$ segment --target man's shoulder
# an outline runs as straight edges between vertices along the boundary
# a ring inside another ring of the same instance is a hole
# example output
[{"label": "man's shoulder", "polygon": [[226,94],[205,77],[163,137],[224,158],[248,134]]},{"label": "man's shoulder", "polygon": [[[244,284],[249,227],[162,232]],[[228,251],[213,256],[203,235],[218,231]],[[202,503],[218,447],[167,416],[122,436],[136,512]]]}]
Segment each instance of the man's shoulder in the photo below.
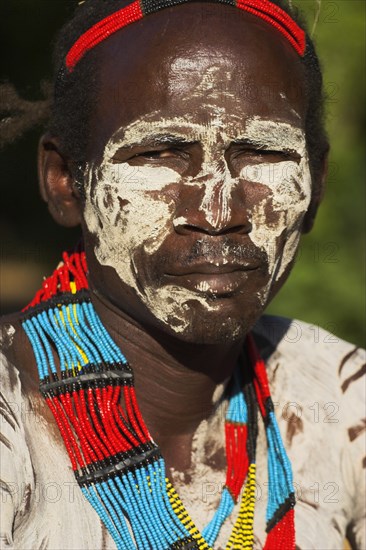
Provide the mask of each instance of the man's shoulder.
[{"label": "man's shoulder", "polygon": [[15,312],[10,314],[4,315],[0,317],[0,349],[5,352],[13,343],[15,332],[21,328],[21,312]]},{"label": "man's shoulder", "polygon": [[253,328],[253,331],[256,338],[267,350],[284,349],[288,348],[298,351],[302,350],[307,356],[325,355],[330,358],[347,354],[352,351],[353,360],[360,356],[365,356],[365,350],[353,344],[342,339],[336,335],[317,325],[308,323],[297,319],[292,319],[284,317],[271,315],[263,315],[257,322]]},{"label": "man's shoulder", "polygon": [[353,382],[361,381],[366,372],[365,365],[366,351],[358,346],[344,340],[319,326],[295,319],[290,319],[277,316],[263,315],[253,329],[254,336],[261,350],[263,358],[272,363],[278,363],[288,369],[292,370],[294,375],[301,377],[314,375],[325,382],[330,380],[339,384],[341,392],[345,393]]},{"label": "man's shoulder", "polygon": [[22,326],[22,312],[16,312],[0,317],[0,353],[1,373],[2,377],[12,369],[17,371],[26,370],[34,360],[33,350]]}]

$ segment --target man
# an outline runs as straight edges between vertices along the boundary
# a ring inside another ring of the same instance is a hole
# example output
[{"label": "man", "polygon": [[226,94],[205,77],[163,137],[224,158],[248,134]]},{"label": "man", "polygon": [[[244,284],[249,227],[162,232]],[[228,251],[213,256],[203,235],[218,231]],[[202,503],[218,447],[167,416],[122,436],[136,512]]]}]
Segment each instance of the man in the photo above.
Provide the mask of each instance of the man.
[{"label": "man", "polygon": [[[322,193],[328,147],[321,128],[320,83],[316,68],[305,63],[300,28],[280,14],[291,34],[279,31],[276,4],[260,2],[260,13],[218,4],[187,3],[150,14],[144,2],[146,17],[140,18],[136,4],[109,3],[104,14],[101,2],[88,1],[59,49],[68,53],[56,83],[53,124],[40,143],[39,174],[42,195],[57,223],[82,226],[84,252],[68,255],[24,314],[11,316],[5,322],[3,519],[2,524],[4,547],[25,548],[295,548],[292,519],[293,492],[297,500],[295,516],[297,548],[341,548],[346,533],[355,548],[363,548],[362,446],[359,437],[361,352],[343,341],[324,346],[325,332],[317,345],[307,324],[262,316],[266,306],[288,278],[302,232],[310,231]],[[79,94],[86,123],[64,115],[69,96]],[[127,6],[132,23],[99,39],[104,27],[122,19],[116,12]],[[256,347],[264,359],[284,447],[276,423]],[[91,93],[86,97],[76,86],[81,71],[90,76]],[[265,419],[256,438],[257,405]],[[301,330],[297,343],[291,343],[292,330]],[[252,482],[257,466],[255,499]],[[163,489],[165,466],[169,480]]]}]

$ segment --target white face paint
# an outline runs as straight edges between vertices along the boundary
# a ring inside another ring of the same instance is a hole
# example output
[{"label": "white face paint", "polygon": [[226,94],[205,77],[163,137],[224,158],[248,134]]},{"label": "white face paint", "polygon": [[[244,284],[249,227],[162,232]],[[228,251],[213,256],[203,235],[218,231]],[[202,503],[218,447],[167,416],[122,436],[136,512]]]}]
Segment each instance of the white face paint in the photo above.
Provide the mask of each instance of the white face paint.
[{"label": "white face paint", "polygon": [[[206,73],[195,93],[203,97],[201,106],[207,115],[207,124],[198,124],[192,115],[163,119],[157,111],[149,113],[116,132],[107,144],[101,166],[89,166],[86,190],[85,220],[89,231],[97,236],[95,255],[100,264],[113,267],[123,283],[131,287],[156,318],[180,333],[186,330],[190,322],[188,312],[192,302],[198,303],[206,310],[212,312],[220,308],[204,294],[210,291],[208,280],[202,282],[193,290],[170,284],[157,286],[139,283],[139,270],[135,255],[143,253],[146,258],[151,257],[160,249],[168,236],[180,225],[186,223],[185,216],[176,216],[175,194],[168,191],[174,187],[193,186],[200,189],[202,197],[198,207],[212,228],[222,228],[230,220],[234,190],[245,182],[259,183],[269,188],[271,201],[267,198],[251,206],[250,219],[252,226],[250,240],[268,256],[270,277],[268,283],[259,293],[261,302],[266,303],[272,283],[282,275],[293,258],[299,241],[301,223],[310,201],[311,181],[304,134],[300,129],[284,123],[245,117],[240,110],[240,100],[235,100],[236,108],[229,113],[216,104],[215,87],[212,82],[221,72],[213,70]],[[150,136],[172,135],[190,142],[197,142],[202,146],[203,158],[199,173],[194,176],[182,176],[179,172],[161,164],[132,166],[126,162],[114,163],[113,159],[121,147],[131,147],[148,142]],[[238,175],[233,178],[224,154],[232,142],[239,139],[260,144],[265,149],[296,151],[300,161],[290,160],[285,162],[252,164],[243,167]],[[268,207],[277,214],[275,223],[268,221]],[[281,250],[277,241],[280,237],[285,243]],[[221,263],[225,264],[225,251],[223,247]]]},{"label": "white face paint", "polygon": [[[311,195],[311,176],[304,132],[287,124],[262,120],[254,117],[247,126],[247,131],[254,141],[259,140],[265,134],[268,147],[273,149],[280,148],[296,151],[300,157],[299,163],[292,161],[287,161],[275,163],[263,163],[245,167],[240,174],[246,180],[266,185],[272,190],[272,209],[279,214],[276,225],[268,223],[265,211],[266,202],[265,200],[254,207],[252,214],[252,226],[251,241],[267,253],[271,278],[267,286],[262,293],[262,299],[265,300],[272,283],[280,278],[295,256],[301,235],[301,224],[310,203]],[[275,240],[285,234],[285,243],[282,254],[278,254]]]}]

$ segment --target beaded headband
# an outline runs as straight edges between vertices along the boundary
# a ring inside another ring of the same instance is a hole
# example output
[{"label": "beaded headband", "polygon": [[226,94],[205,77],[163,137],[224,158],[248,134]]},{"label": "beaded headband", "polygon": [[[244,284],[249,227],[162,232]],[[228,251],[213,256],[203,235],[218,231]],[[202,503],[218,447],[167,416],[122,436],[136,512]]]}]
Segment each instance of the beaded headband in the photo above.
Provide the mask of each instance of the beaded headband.
[{"label": "beaded headband", "polygon": [[[84,56],[90,50],[116,32],[126,26],[142,19],[147,15],[175,5],[198,1],[196,0],[135,0],[134,2],[104,18],[82,34],[70,49],[66,57],[66,64],[67,72],[71,73],[77,64]],[[271,25],[281,33],[290,43],[300,56],[304,56],[306,45],[305,33],[283,9],[268,0],[205,0],[212,3],[219,3],[233,6],[257,16]]]}]

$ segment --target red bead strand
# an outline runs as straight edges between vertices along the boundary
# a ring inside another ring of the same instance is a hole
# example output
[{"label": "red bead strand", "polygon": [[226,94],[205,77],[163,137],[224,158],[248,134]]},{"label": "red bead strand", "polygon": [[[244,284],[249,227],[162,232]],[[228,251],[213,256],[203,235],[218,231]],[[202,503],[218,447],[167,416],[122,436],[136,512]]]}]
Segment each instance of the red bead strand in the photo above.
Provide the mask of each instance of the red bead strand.
[{"label": "red bead strand", "polygon": [[124,389],[124,396],[125,400],[128,419],[137,435],[140,443],[145,443],[146,439],[139,426],[135,417],[134,412],[133,405],[131,397],[131,393],[132,388],[125,386]]},{"label": "red bead strand", "polygon": [[80,468],[84,468],[86,464],[82,455],[77,441],[71,429],[69,421],[61,404],[57,397],[52,400],[52,402],[55,407],[55,411],[57,416],[62,422],[66,432],[69,440],[75,453],[77,461],[79,464]]},{"label": "red bead strand", "polygon": [[294,516],[294,510],[290,509],[285,515],[271,530],[267,536],[265,545],[264,550],[295,550],[295,539]]},{"label": "red bead strand", "polygon": [[89,419],[84,408],[83,408],[80,394],[84,392],[82,389],[77,392],[73,392],[73,398],[75,406],[76,413],[80,423],[81,427],[85,434],[85,436],[93,452],[93,461],[100,460],[108,456],[108,453],[104,454],[100,449],[99,439],[95,432],[90,424]]},{"label": "red bead strand", "polygon": [[79,275],[81,282],[82,288],[88,288],[88,283],[86,275],[87,271],[86,266],[86,262],[85,265],[82,261],[83,256],[85,261],[85,253],[74,253],[72,257],[72,260]]},{"label": "red bead strand", "polygon": [[88,430],[91,438],[93,438],[95,450],[96,453],[102,458],[109,456],[108,450],[101,440],[97,433],[91,420],[88,413],[86,403],[85,390],[81,389],[79,392],[80,403],[81,409],[81,413],[83,416],[87,425]]},{"label": "red bead strand", "polygon": [[[87,52],[119,30],[128,25],[142,19],[144,15],[139,1],[135,1],[129,5],[111,14],[94,25],[83,34],[79,38],[70,49],[65,59],[66,67],[71,74],[76,65]],[[264,20],[278,30],[290,43],[301,57],[304,55],[306,46],[306,39],[304,31],[300,28],[286,12],[268,0],[237,0],[236,7],[248,12]],[[164,5],[159,8],[163,9]]]},{"label": "red bead strand", "polygon": [[63,422],[62,421],[54,404],[52,398],[46,398],[46,402],[52,413],[58,426],[71,462],[72,468],[75,472],[78,468],[78,467],[73,446],[69,438]]},{"label": "red bead strand", "polygon": [[86,463],[89,464],[97,459],[91,448],[86,438],[84,431],[81,427],[79,421],[74,412],[70,394],[66,393],[60,395],[60,400],[64,408],[67,413],[73,427],[79,439],[82,452],[84,456]]},{"label": "red bead strand", "polygon": [[131,387],[130,389],[130,393],[132,404],[133,410],[143,434],[145,440],[144,442],[150,439],[151,437],[147,427],[142,417],[141,412],[138,406],[136,397],[135,388]]},{"label": "red bead strand", "polygon": [[103,427],[103,431],[105,434],[110,446],[112,450],[112,454],[117,454],[120,447],[120,443],[117,439],[114,434],[111,430],[108,421],[107,412],[105,409],[101,392],[101,388],[95,388],[94,392]]},{"label": "red bead strand", "polygon": [[96,414],[94,400],[94,395],[92,389],[87,389],[87,398],[89,409],[95,431],[103,442],[107,449],[109,454],[114,454],[114,449],[109,440],[106,436]]},{"label": "red bead strand", "polygon": [[112,14],[94,25],[77,40],[68,53],[66,57],[66,67],[71,73],[75,66],[86,53],[106,38],[121,28],[129,24],[142,19],[143,13],[141,9],[139,0],[138,0]]},{"label": "red bead strand", "polygon": [[253,383],[257,397],[258,404],[263,417],[266,415],[265,404],[268,398],[270,398],[270,392],[265,363],[261,358],[256,347],[252,334],[249,334],[246,341],[247,343],[249,355],[254,369],[254,378]]},{"label": "red bead strand", "polygon": [[126,420],[124,415],[122,414],[123,410],[119,404],[118,409],[113,409],[114,416],[120,432],[125,437],[128,442],[128,449],[140,445],[140,441],[138,441],[131,431],[125,424],[128,424],[128,420]]},{"label": "red bead strand", "polygon": [[304,56],[306,45],[306,38],[305,33],[293,20],[287,13],[278,6],[267,0],[237,0],[237,7],[254,15],[264,20],[276,28],[291,44],[300,56]]},{"label": "red bead strand", "polygon": [[103,405],[105,414],[104,417],[106,429],[115,442],[116,448],[116,452],[121,452],[125,450],[125,444],[122,440],[120,433],[116,425],[112,409],[112,403],[111,399],[113,391],[113,387],[111,386],[107,388],[103,388],[102,392],[103,398]]}]

